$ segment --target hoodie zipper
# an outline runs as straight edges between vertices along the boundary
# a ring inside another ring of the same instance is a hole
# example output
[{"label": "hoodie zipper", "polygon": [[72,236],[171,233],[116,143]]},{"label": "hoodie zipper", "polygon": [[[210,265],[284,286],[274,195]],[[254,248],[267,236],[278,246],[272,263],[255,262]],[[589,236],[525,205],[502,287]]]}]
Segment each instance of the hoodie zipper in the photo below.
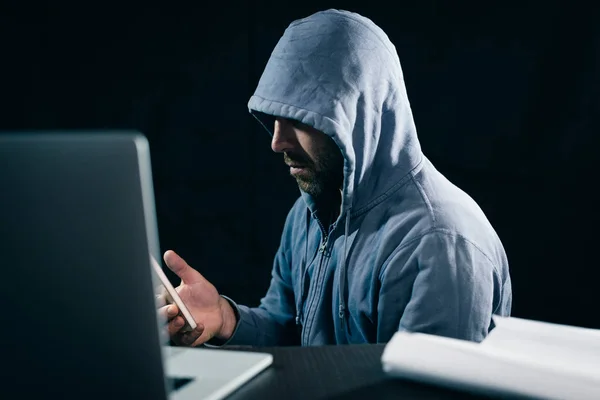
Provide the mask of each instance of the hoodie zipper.
[{"label": "hoodie zipper", "polygon": [[[325,228],[319,219],[317,219],[317,222],[323,234],[323,238],[321,244],[319,248],[319,253],[323,254],[327,246],[329,237],[331,232],[326,230]],[[328,229],[332,230],[332,226],[328,226]]]},{"label": "hoodie zipper", "polygon": [[325,250],[327,246],[328,238],[330,236],[326,235],[325,235],[319,249],[319,252],[322,254]]},{"label": "hoodie zipper", "polygon": [[326,251],[331,231],[330,233],[326,231],[319,219],[316,219],[323,235],[322,241],[318,251],[320,255],[320,259],[317,267],[309,285],[309,294],[310,294],[306,300],[306,307],[301,307],[306,309],[306,315],[309,316],[313,315],[308,324],[304,325],[303,333],[301,342],[304,346],[308,341],[309,333],[312,327],[312,323],[315,315],[311,313],[313,307],[317,300],[320,296],[315,295],[315,290],[310,290],[311,286],[319,286],[319,282],[321,281],[324,268],[323,265],[326,258]]},{"label": "hoodie zipper", "polygon": [[[315,277],[310,279],[309,285],[308,292],[301,293],[302,298],[303,297],[298,314],[295,318],[295,322],[298,327],[301,327],[304,316],[304,312],[303,310],[306,304],[310,303],[310,300],[307,295],[310,293],[310,288]],[[323,258],[323,254],[327,246],[328,240],[329,235],[324,235],[318,250],[318,253],[321,255],[318,264],[317,268],[315,269],[318,275],[320,270]],[[304,273],[303,275],[301,279],[305,279]],[[308,298],[304,299],[305,295]]]}]

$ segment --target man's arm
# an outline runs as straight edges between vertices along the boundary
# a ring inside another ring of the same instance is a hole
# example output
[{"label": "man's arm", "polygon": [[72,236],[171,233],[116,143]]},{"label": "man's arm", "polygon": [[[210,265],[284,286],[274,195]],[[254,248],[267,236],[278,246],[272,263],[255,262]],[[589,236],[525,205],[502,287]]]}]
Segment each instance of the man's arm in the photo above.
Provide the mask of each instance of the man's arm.
[{"label": "man's arm", "polygon": [[474,244],[456,234],[442,231],[432,231],[399,248],[391,257],[389,263],[382,268],[381,275],[382,282],[378,310],[380,329],[389,336],[393,333],[393,329],[432,334],[471,341],[480,342],[486,337],[491,325],[492,314],[498,309],[502,291],[502,284],[497,271],[491,260]]},{"label": "man's arm", "polygon": [[249,307],[242,305],[238,305],[232,300],[226,297],[233,309],[236,317],[236,323],[231,337],[225,341],[213,340],[206,344],[209,346],[236,345],[271,346],[295,345],[301,343],[295,322],[296,309],[291,271],[291,244],[298,231],[298,227],[304,227],[303,223],[295,227],[295,220],[302,221],[305,211],[305,206],[301,197],[299,198],[286,217],[279,248],[274,259],[271,282],[268,291],[262,299],[258,307]]},{"label": "man's arm", "polygon": [[208,345],[241,345],[264,346],[274,346],[293,345],[300,341],[295,326],[295,311],[294,294],[290,276],[289,266],[280,248],[275,259],[270,286],[266,295],[262,298],[259,306],[253,308],[242,305],[237,305],[233,300],[226,298],[233,307],[237,320],[232,336],[228,341],[222,342],[213,341]]}]

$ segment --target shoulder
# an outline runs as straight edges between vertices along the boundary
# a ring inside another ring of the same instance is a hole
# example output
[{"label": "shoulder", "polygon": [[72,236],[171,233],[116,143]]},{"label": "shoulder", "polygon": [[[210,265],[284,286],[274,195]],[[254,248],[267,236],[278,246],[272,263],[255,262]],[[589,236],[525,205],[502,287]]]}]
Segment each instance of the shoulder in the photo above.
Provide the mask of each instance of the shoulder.
[{"label": "shoulder", "polygon": [[508,267],[504,253],[497,256],[482,248],[475,242],[455,231],[445,229],[435,228],[413,238],[396,247],[382,266],[380,273],[380,280],[396,279],[400,276],[413,277],[419,275],[428,276],[427,280],[439,281],[449,285],[453,283],[471,285],[486,282],[502,285],[508,276]]}]

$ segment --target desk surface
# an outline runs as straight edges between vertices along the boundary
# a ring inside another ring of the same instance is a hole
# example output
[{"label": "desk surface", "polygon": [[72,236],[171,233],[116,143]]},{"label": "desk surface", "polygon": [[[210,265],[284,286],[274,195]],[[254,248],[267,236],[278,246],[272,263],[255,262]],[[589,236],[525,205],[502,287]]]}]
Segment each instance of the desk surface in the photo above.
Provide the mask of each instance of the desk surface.
[{"label": "desk surface", "polygon": [[299,399],[391,399],[473,399],[477,397],[461,393],[398,379],[388,379],[382,371],[380,359],[385,345],[344,345],[340,346],[259,348],[226,347],[228,349],[266,352],[274,355],[273,365],[230,396],[227,400],[276,399],[294,400]]}]

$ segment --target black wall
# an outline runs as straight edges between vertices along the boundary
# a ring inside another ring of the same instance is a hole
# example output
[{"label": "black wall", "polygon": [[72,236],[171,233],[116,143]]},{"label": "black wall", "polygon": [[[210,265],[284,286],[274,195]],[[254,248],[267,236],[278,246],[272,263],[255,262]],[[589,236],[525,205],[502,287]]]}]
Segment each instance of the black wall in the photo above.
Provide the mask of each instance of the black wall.
[{"label": "black wall", "polygon": [[598,132],[600,31],[596,6],[573,2],[481,2],[429,1],[397,3],[376,1],[315,2],[270,2],[265,0],[231,3],[162,5],[98,5],[3,2],[0,11],[1,77],[1,130],[136,128],[147,134],[151,144],[162,249],[174,249],[226,294],[245,304],[256,305],[268,286],[272,262],[285,216],[299,193],[282,162],[282,156],[271,153],[269,137],[248,114],[246,105],[274,45],[290,21],[330,7],[349,9],[370,17],[387,32],[399,52],[422,146],[437,167],[478,201],[503,239],[511,263],[515,316],[600,328],[600,317],[596,311],[598,214],[596,138]]}]

